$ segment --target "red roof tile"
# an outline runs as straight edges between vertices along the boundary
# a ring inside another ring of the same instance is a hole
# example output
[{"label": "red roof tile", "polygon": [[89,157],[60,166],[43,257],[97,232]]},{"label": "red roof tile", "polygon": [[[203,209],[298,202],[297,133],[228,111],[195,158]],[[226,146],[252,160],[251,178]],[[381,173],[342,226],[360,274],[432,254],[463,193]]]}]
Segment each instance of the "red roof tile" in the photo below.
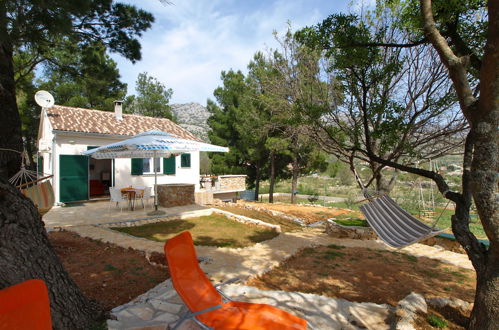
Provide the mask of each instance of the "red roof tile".
[{"label": "red roof tile", "polygon": [[168,119],[164,118],[158,118],[135,115],[123,114],[123,120],[117,120],[113,112],[55,105],[47,110],[47,115],[54,130],[73,132],[95,133],[102,134],[132,136],[146,131],[155,129],[174,134],[181,138],[196,140],[201,141],[191,133]]}]

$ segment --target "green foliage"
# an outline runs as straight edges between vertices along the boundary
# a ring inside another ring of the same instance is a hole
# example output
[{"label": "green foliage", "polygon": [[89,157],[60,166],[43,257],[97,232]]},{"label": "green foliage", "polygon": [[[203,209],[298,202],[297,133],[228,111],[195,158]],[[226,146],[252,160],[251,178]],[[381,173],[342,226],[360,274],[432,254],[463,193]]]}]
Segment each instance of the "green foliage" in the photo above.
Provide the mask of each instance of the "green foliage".
[{"label": "green foliage", "polygon": [[[3,77],[0,81],[0,89],[7,91],[0,94],[0,104],[9,104],[8,95],[16,95],[18,99],[19,114],[22,121],[22,135],[25,148],[32,159],[38,125],[39,108],[32,102],[34,90],[44,88],[53,93],[58,104],[81,106],[103,109],[112,109],[111,101],[125,95],[126,86],[119,81],[119,74],[115,64],[106,53],[106,50],[118,53],[133,62],[141,59],[139,36],[150,27],[154,19],[152,15],[131,5],[114,3],[110,0],[81,0],[77,1],[55,0],[44,2],[29,0],[4,0],[0,12],[0,47],[6,50],[2,55],[2,68],[14,67],[15,83],[2,71]],[[9,116],[17,116],[17,109],[5,107],[4,113]],[[42,73],[41,81],[34,82],[33,72],[37,69]]]},{"label": "green foliage", "polygon": [[112,111],[114,107],[113,101],[123,99],[126,93],[126,85],[120,81],[120,76],[116,62],[107,55],[105,46],[101,43],[97,42],[82,49],[70,43],[66,43],[63,48],[51,51],[52,55],[52,60],[44,65],[43,75],[36,83],[39,89],[49,90],[53,94],[57,104],[78,107]]},{"label": "green foliage", "polygon": [[354,182],[354,176],[352,172],[345,166],[343,166],[338,170],[337,177],[341,185],[347,185],[345,186],[352,185]]},{"label": "green foliage", "polygon": [[[487,0],[437,0],[432,2],[433,13],[437,28],[443,36],[451,41],[449,44],[453,51],[458,56],[470,56],[470,72],[475,78],[478,77],[481,61],[486,40],[487,25],[488,23],[487,4]],[[412,0],[390,0],[381,5],[378,5],[378,11],[382,11],[388,9],[397,10],[396,22],[397,26],[405,31],[409,34],[409,38],[414,41],[425,40],[422,28],[423,24],[420,11],[419,2]]]},{"label": "green foliage", "polygon": [[345,246],[333,244],[331,244],[327,245],[328,248],[335,249],[339,250],[340,249],[344,249],[345,247]]},{"label": "green foliage", "polygon": [[438,316],[433,314],[429,314],[427,317],[427,322],[433,327],[442,329],[447,327],[448,325],[447,321],[446,320],[441,318]]},{"label": "green foliage", "polygon": [[0,23],[2,31],[6,31],[13,48],[21,50],[31,49],[35,51],[37,57],[43,59],[49,54],[50,50],[61,48],[61,44],[71,43],[77,47],[85,48],[98,41],[106,45],[107,49],[119,53],[133,62],[141,59],[140,44],[136,37],[149,28],[154,20],[153,16],[148,12],[138,9],[134,6],[120,3],[114,3],[110,0],[83,0],[77,1],[53,0],[48,4],[30,0],[5,0],[3,4],[8,14]]},{"label": "green foliage", "polygon": [[146,116],[162,118],[166,118],[172,120],[174,120],[169,101],[173,93],[171,88],[166,88],[160,81],[144,72],[139,74],[136,83],[136,89],[137,95],[128,96],[125,101],[124,108],[126,112]]},{"label": "green foliage", "polygon": [[369,227],[369,225],[366,220],[362,219],[338,219],[333,221],[341,225],[348,226],[368,227]]},{"label": "green foliage", "polygon": [[[299,41],[312,48],[322,50],[329,61],[330,86],[344,94],[344,98],[336,96],[335,106],[322,108],[323,112],[309,118],[324,132],[325,149],[347,161],[351,155],[364,162],[369,151],[379,157],[408,164],[419,158],[433,158],[458,145],[463,139],[455,133],[465,130],[466,124],[457,108],[455,94],[451,90],[449,81],[440,62],[427,59],[438,57],[433,50],[425,44],[414,48],[386,47],[380,45],[395,45],[408,43],[406,29],[399,24],[400,15],[405,5],[416,1],[393,1],[385,2],[379,1],[375,11],[366,11],[362,16],[339,14],[331,15],[320,23],[297,32],[296,36]],[[385,189],[382,166],[372,160],[369,164],[378,190]],[[452,122],[452,128],[441,123]],[[451,122],[449,116],[454,118]]]}]

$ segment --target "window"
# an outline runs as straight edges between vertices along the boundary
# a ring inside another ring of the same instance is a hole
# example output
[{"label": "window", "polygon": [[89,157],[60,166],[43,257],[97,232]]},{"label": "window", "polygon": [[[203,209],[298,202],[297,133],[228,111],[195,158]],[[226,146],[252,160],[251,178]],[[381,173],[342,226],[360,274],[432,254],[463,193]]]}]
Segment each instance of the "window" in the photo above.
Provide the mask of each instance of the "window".
[{"label": "window", "polygon": [[181,168],[190,168],[191,166],[191,154],[181,154]]},{"label": "window", "polygon": [[[152,174],[156,171],[158,173],[162,173],[161,167],[161,163],[160,158],[154,158],[154,162],[153,161],[153,158],[143,158],[142,160],[143,162],[142,166],[143,164],[142,170],[143,168],[143,174]],[[154,164],[155,169],[154,171],[153,165],[153,162]]]},{"label": "window", "polygon": [[[153,162],[153,158],[131,158],[131,175],[154,174]],[[163,158],[163,161],[161,161],[161,158],[155,158],[154,164],[156,168],[157,174],[175,174],[175,156],[170,158]]]}]

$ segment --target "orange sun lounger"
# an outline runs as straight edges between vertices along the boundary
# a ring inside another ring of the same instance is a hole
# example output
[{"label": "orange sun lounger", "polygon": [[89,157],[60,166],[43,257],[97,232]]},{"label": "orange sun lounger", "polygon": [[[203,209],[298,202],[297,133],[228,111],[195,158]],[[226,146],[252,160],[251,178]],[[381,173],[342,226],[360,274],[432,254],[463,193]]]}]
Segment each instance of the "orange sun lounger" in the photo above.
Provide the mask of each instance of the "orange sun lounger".
[{"label": "orange sun lounger", "polygon": [[47,288],[43,280],[33,279],[11,286],[0,291],[0,330],[8,329],[25,330],[48,330],[52,329],[50,310],[50,305]]},{"label": "orange sun lounger", "polygon": [[172,238],[165,244],[164,248],[173,284],[177,292],[190,311],[177,322],[174,329],[187,319],[192,319],[202,327],[208,329],[307,329],[307,321],[294,315],[272,306],[265,304],[260,304],[232,301],[215,288],[199,266],[191,234],[187,231]]}]

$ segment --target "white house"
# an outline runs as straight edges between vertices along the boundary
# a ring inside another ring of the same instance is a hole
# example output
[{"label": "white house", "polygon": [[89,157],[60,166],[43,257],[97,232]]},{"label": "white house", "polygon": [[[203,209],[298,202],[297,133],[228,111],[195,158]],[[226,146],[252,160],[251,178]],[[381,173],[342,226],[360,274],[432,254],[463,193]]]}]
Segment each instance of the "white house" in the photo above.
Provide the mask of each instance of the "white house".
[{"label": "white house", "polygon": [[[174,134],[182,138],[196,140],[200,139],[168,119],[122,114],[121,102],[116,104],[114,113],[103,111],[55,105],[49,108],[42,108],[38,135],[39,163],[39,171],[48,175],[53,174],[52,180],[56,203],[86,200],[107,195],[109,186],[122,187],[131,186],[153,186],[154,180],[153,159],[130,159],[98,160],[81,155],[82,151],[123,140],[142,132],[154,129]],[[154,162],[158,170],[158,184],[184,183],[195,185],[195,191],[199,190],[200,177],[199,170],[199,152],[193,152],[172,158],[158,159]]]}]

